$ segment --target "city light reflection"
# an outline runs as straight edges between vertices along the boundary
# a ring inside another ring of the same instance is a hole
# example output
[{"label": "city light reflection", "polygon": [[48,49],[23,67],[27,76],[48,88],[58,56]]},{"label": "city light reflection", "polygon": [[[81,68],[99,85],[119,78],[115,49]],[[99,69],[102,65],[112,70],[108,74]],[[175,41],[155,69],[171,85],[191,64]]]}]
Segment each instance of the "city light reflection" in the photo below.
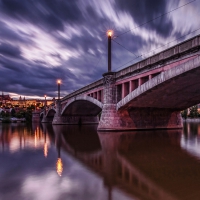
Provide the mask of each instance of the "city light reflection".
[{"label": "city light reflection", "polygon": [[46,142],[44,144],[44,156],[47,157],[48,155],[48,146]]},{"label": "city light reflection", "polygon": [[56,169],[59,176],[61,176],[63,171],[63,164],[61,158],[58,158],[56,165]]}]

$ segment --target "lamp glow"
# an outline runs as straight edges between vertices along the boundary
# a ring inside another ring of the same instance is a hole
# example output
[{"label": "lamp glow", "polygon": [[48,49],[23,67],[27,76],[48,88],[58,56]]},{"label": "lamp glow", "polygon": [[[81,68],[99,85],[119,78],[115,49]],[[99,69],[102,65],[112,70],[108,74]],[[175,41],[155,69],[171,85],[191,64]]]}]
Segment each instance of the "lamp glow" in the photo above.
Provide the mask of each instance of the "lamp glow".
[{"label": "lamp glow", "polygon": [[60,100],[60,90],[61,80],[59,79],[57,80],[58,90],[58,100]]},{"label": "lamp glow", "polygon": [[61,158],[58,158],[56,165],[56,169],[59,176],[61,176],[63,171],[63,164]]},{"label": "lamp glow", "polygon": [[45,141],[44,148],[44,156],[47,157],[48,153],[48,147],[46,142]]},{"label": "lamp glow", "polygon": [[107,33],[108,36],[111,37],[113,33],[113,31],[112,30],[108,30]]}]

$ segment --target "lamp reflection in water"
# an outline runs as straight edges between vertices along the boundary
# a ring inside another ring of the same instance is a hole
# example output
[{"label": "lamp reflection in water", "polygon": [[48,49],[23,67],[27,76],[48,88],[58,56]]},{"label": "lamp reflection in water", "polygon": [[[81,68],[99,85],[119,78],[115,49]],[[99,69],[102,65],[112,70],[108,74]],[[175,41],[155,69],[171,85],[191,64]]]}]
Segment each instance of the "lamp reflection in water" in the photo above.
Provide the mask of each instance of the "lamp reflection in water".
[{"label": "lamp reflection in water", "polygon": [[63,165],[60,153],[61,143],[61,133],[59,133],[58,135],[57,133],[56,141],[58,153],[58,158],[56,164],[56,170],[58,175],[61,176],[62,176],[63,169]]},{"label": "lamp reflection in water", "polygon": [[63,164],[61,158],[59,158],[57,159],[56,168],[57,172],[59,176],[61,176],[63,171]]},{"label": "lamp reflection in water", "polygon": [[44,132],[45,139],[44,146],[44,151],[43,149],[44,153],[44,157],[47,157],[48,155],[48,146],[46,140],[46,129]]},{"label": "lamp reflection in water", "polygon": [[44,144],[44,156],[47,157],[48,155],[48,147],[46,141]]}]

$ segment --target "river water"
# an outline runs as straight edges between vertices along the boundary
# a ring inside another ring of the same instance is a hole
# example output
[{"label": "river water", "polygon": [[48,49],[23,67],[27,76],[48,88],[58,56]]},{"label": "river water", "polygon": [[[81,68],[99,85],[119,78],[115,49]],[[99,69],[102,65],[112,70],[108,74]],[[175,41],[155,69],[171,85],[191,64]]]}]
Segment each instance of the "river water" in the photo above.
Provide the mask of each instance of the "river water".
[{"label": "river water", "polygon": [[183,130],[131,131],[133,132],[96,132],[97,126],[92,125],[84,126],[75,126],[59,125],[53,126],[49,124],[33,124],[28,126],[22,123],[14,123],[10,124],[0,124],[0,200],[112,200],[179,200],[200,200],[200,124],[196,123],[185,123]]}]

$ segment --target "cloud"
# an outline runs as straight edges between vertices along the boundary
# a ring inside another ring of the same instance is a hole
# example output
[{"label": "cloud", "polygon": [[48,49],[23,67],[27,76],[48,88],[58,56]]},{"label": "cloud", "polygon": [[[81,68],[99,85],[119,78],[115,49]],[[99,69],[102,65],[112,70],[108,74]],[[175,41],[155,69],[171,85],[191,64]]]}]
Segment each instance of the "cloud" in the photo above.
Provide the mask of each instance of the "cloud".
[{"label": "cloud", "polygon": [[23,43],[32,42],[27,40],[26,39],[26,35],[22,32],[18,33],[14,31],[16,30],[13,30],[7,26],[4,22],[0,21],[0,39],[3,40],[9,41],[12,42]]},{"label": "cloud", "polygon": [[[198,24],[196,19],[198,15],[198,9],[192,4],[170,14],[166,15],[135,29],[139,25],[165,13],[183,4],[181,1],[162,1],[156,0],[150,1],[146,0],[142,1],[130,0],[125,1],[117,0],[102,1],[90,0],[76,0],[72,1],[54,0],[37,0],[33,1],[21,0],[0,0],[0,71],[1,75],[0,86],[0,90],[17,93],[24,95],[32,95],[41,96],[45,93],[53,98],[56,94],[56,79],[62,79],[61,94],[63,96],[75,90],[99,79],[107,69],[107,40],[106,33],[107,29],[113,28],[115,33],[114,37],[121,35],[121,36],[113,39],[120,44],[112,42],[112,69],[117,70],[139,60],[135,55],[141,55],[166,43],[166,41],[175,40],[191,30]],[[191,20],[186,20],[184,27],[180,22],[183,11]],[[192,19],[192,26],[190,22]]]},{"label": "cloud", "polygon": [[58,30],[62,31],[64,27],[63,22],[63,21],[67,22],[71,24],[76,22],[82,20],[82,15],[80,10],[76,3],[79,1],[75,0],[70,2],[58,0],[59,1],[51,0],[48,1],[42,0],[29,1],[23,0],[18,1],[14,0],[2,0],[1,3],[1,10],[7,15],[22,21],[27,21],[41,27],[42,28],[48,31],[54,31]]},{"label": "cloud", "polygon": [[[137,25],[141,25],[167,12],[167,9],[168,1],[166,0],[161,1],[157,0],[151,0],[153,1],[145,0],[142,1],[132,0],[123,1],[119,0],[115,0],[116,4],[116,9],[122,12],[125,12],[131,15],[133,19],[136,23]],[[169,16],[165,15],[164,16],[152,21],[153,22],[148,23],[145,25],[146,29],[150,29],[155,30],[161,35],[165,37],[169,36],[173,28],[173,26],[172,21],[167,17]]]},{"label": "cloud", "polygon": [[7,56],[9,56],[19,58],[21,57],[21,52],[19,48],[15,46],[13,46],[7,43],[1,43],[0,46],[0,54]]}]

